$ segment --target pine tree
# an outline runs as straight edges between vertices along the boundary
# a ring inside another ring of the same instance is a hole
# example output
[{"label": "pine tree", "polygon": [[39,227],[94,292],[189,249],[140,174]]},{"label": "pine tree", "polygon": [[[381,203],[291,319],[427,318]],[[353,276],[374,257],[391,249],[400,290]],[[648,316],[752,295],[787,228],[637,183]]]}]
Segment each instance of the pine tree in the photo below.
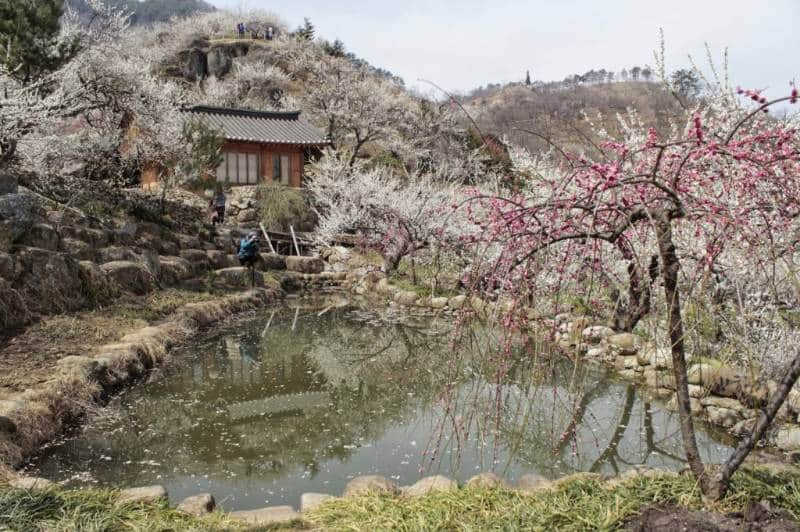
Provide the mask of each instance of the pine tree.
[{"label": "pine tree", "polygon": [[525,84],[529,86],[531,83],[530,71],[528,70],[526,73]]},{"label": "pine tree", "polygon": [[310,19],[306,17],[302,26],[297,29],[295,33],[298,38],[308,41],[313,41],[315,36],[315,28]]},{"label": "pine tree", "polygon": [[323,50],[329,55],[335,57],[345,57],[346,53],[346,49],[343,42],[337,38],[333,43],[325,41],[322,44]]},{"label": "pine tree", "polygon": [[58,68],[73,57],[78,48],[77,41],[62,41],[59,37],[59,19],[63,10],[63,0],[0,0],[0,67],[9,75],[23,83],[28,83]]}]

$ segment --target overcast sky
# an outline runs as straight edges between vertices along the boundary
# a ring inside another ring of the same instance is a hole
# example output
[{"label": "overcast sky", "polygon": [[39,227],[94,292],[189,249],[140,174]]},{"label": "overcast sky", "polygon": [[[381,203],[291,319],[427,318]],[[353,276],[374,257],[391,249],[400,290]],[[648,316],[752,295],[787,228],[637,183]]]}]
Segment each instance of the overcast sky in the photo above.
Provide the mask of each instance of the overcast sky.
[{"label": "overcast sky", "polygon": [[652,51],[659,46],[658,29],[663,26],[666,36],[668,69],[688,66],[687,53],[706,64],[704,42],[720,57],[725,46],[729,47],[731,84],[757,88],[770,87],[769,95],[787,92],[789,80],[800,76],[800,30],[800,0],[509,0],[481,1],[394,0],[389,2],[360,0],[210,0],[215,6],[233,10],[264,9],[276,13],[293,29],[308,16],[317,27],[317,34],[330,40],[339,37],[352,52],[403,77],[413,87],[418,79],[429,79],[451,90],[463,91],[489,83],[523,80],[527,69],[535,80],[559,80],[570,74],[603,68],[616,71],[636,65],[654,64]]}]

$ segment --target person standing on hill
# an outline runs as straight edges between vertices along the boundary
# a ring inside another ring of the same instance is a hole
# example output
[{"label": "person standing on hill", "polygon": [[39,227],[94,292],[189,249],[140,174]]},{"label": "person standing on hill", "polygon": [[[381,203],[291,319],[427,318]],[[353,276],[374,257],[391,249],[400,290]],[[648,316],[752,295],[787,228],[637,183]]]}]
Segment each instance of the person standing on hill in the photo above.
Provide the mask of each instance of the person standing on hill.
[{"label": "person standing on hill", "polygon": [[255,286],[255,266],[259,258],[258,235],[257,231],[252,231],[245,237],[240,240],[237,250],[237,256],[241,266],[245,266],[250,269],[251,277],[251,286]]}]

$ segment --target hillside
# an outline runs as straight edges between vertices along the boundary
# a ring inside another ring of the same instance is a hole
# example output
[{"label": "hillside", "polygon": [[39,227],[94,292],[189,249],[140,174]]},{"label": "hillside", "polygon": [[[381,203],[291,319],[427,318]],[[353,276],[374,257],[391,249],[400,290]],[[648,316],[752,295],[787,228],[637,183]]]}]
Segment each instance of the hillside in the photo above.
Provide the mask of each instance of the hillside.
[{"label": "hillside", "polygon": [[654,124],[659,130],[667,129],[670,118],[680,115],[684,111],[677,99],[663,88],[662,84],[646,81],[624,81],[590,84],[556,83],[528,86],[521,84],[510,84],[496,90],[465,98],[465,106],[484,132],[506,137],[511,142],[535,151],[544,149],[548,143],[539,136],[546,137],[566,149],[576,149],[587,144],[587,137],[592,129],[584,118],[588,117],[594,122],[599,113],[602,118],[600,122],[607,131],[616,132],[619,128],[615,115],[631,107],[638,112],[645,123]]},{"label": "hillside", "polygon": [[[174,17],[187,17],[195,14],[216,11],[213,6],[203,0],[110,0],[105,3],[111,6],[122,9],[131,14],[130,21],[131,25],[150,25],[155,23],[168,21]],[[68,0],[64,3],[84,16],[89,16],[93,12],[85,0]]]}]

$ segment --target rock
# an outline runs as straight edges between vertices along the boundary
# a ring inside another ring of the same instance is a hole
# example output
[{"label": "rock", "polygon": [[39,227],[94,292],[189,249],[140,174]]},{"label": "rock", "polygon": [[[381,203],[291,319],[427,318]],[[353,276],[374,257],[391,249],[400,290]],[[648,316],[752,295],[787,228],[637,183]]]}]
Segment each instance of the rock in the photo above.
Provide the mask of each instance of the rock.
[{"label": "rock", "polygon": [[451,297],[448,301],[448,307],[453,310],[460,310],[464,305],[466,301],[466,295],[456,295],[458,296]]},{"label": "rock", "polygon": [[520,491],[528,493],[533,492],[537,490],[549,488],[552,486],[552,482],[549,480],[537,474],[525,474],[518,480],[517,489]]},{"label": "rock", "polygon": [[793,451],[800,450],[800,427],[792,426],[785,426],[777,431],[775,435],[775,445],[782,450],[787,451]]},{"label": "rock", "polygon": [[264,286],[264,280],[263,273],[259,271],[252,271],[246,267],[232,267],[214,271],[213,285],[217,287],[222,288],[248,288],[252,286],[260,287]]},{"label": "rock", "polygon": [[651,391],[652,395],[659,399],[663,400],[672,397],[674,393],[674,389],[667,388],[663,388],[659,387],[660,388],[655,388]]},{"label": "rock", "polygon": [[481,298],[477,296],[472,296],[470,299],[470,305],[476,312],[481,313],[486,309],[487,305],[485,301]]},{"label": "rock", "polygon": [[9,481],[9,486],[19,489],[32,490],[40,490],[49,488],[55,485],[54,483],[46,479],[38,477],[18,477]]},{"label": "rock", "polygon": [[88,244],[95,250],[108,245],[110,241],[110,236],[107,231],[80,226],[60,226],[59,233],[62,239],[69,238],[82,241]]},{"label": "rock", "polygon": [[215,46],[210,48],[207,55],[207,70],[209,75],[221,80],[230,70],[233,63],[233,59],[228,48],[220,46]]},{"label": "rock", "polygon": [[429,306],[434,309],[445,309],[448,305],[448,298],[444,297],[435,297],[430,299]]},{"label": "rock", "polygon": [[398,486],[393,482],[381,476],[375,475],[366,475],[357,477],[348,482],[343,493],[343,497],[349,497],[373,493],[396,495],[400,493]]},{"label": "rock", "polygon": [[618,371],[618,376],[619,376],[627,380],[637,380],[640,374],[637,370],[633,369],[623,369]]},{"label": "rock", "polygon": [[638,368],[638,363],[637,358],[634,354],[630,356],[620,356],[616,357],[615,362],[615,366],[619,371]]},{"label": "rock", "polygon": [[584,340],[590,343],[599,343],[601,340],[614,334],[616,332],[609,327],[605,326],[596,325],[584,328],[581,334]]},{"label": "rock", "polygon": [[287,256],[281,255],[274,253],[263,253],[259,256],[261,257],[260,267],[267,270],[287,270]]},{"label": "rock", "polygon": [[118,500],[121,502],[136,502],[147,503],[156,502],[167,497],[167,492],[166,488],[160,485],[150,485],[152,486],[137,487],[124,489],[119,492]]},{"label": "rock", "polygon": [[91,245],[81,240],[70,238],[63,238],[60,243],[60,247],[62,251],[69,254],[79,260],[86,260],[93,261],[95,258],[95,251]]},{"label": "rock", "polygon": [[131,247],[117,246],[111,246],[102,248],[97,251],[97,257],[99,264],[117,261],[132,261],[134,262],[139,261],[139,256]]},{"label": "rock", "polygon": [[187,261],[191,266],[192,270],[195,275],[201,275],[211,269],[211,265],[206,250],[200,249],[183,249],[179,252],[179,256]]},{"label": "rock", "polygon": [[0,414],[0,433],[8,434],[12,434],[16,433],[17,429],[16,425],[13,420],[6,416]]},{"label": "rock", "polygon": [[127,261],[113,261],[101,265],[100,268],[103,273],[115,281],[122,288],[127,291],[140,295],[148,293],[155,289],[156,284],[153,276],[144,265],[135,262]]},{"label": "rock", "polygon": [[706,406],[707,420],[713,424],[728,428],[735,426],[742,418],[737,410],[712,406]]},{"label": "rock", "polygon": [[0,175],[0,195],[10,194],[14,194],[18,192],[18,178],[14,175],[3,171]]},{"label": "rock", "polygon": [[658,371],[653,368],[653,366],[648,366],[644,371],[645,381],[650,388],[666,388],[674,390],[676,388],[675,377],[670,371]]},{"label": "rock", "polygon": [[248,523],[252,525],[272,525],[286,523],[300,519],[301,515],[290,506],[273,506],[254,510],[238,511],[230,513],[231,517]]},{"label": "rock", "polygon": [[472,477],[467,481],[466,486],[472,488],[509,488],[508,483],[493,472],[479,474]]},{"label": "rock", "polygon": [[[692,414],[698,414],[703,411],[703,407],[699,400],[694,398],[690,398],[690,410]],[[671,399],[667,403],[665,406],[666,409],[670,411],[677,412],[678,408],[677,395],[673,394]]]},{"label": "rock", "polygon": [[10,281],[14,278],[14,265],[15,261],[14,257],[10,254],[4,252],[0,252],[0,277]]},{"label": "rock", "polygon": [[707,363],[701,363],[690,366],[687,372],[687,377],[690,384],[703,385],[710,390],[713,394],[728,397],[739,397],[742,390],[742,379],[740,375],[732,369],[722,366],[718,367]]},{"label": "rock", "polygon": [[713,396],[713,395],[701,399],[701,404],[704,406],[710,406],[738,411],[745,409],[745,408],[738,400],[730,398]]},{"label": "rock", "polygon": [[13,243],[25,234],[33,225],[36,218],[37,208],[35,203],[34,196],[28,193],[10,193],[0,195],[0,251],[8,251]]},{"label": "rock", "polygon": [[199,81],[205,79],[208,74],[207,56],[205,52],[197,47],[190,50],[182,52],[183,58],[182,74],[185,79],[191,82]]},{"label": "rock", "polygon": [[617,333],[609,336],[605,338],[606,343],[613,349],[623,355],[635,355],[642,343],[641,339],[637,336],[631,333]]},{"label": "rock", "polygon": [[454,481],[443,476],[437,475],[426,477],[421,479],[411,486],[403,490],[403,495],[407,497],[419,497],[432,492],[453,491],[458,489],[458,484]]},{"label": "rock", "polygon": [[743,437],[752,433],[755,427],[757,420],[756,418],[750,418],[739,421],[730,429],[730,432],[739,437]]},{"label": "rock", "polygon": [[670,348],[649,344],[642,349],[643,357],[648,360],[650,365],[657,369],[672,369],[672,357]]},{"label": "rock", "polygon": [[214,511],[216,504],[214,497],[210,494],[204,493],[188,497],[183,500],[176,506],[176,510],[194,516],[198,517]]},{"label": "rock", "polygon": [[412,306],[417,302],[418,296],[415,292],[407,291],[399,291],[394,295],[393,300],[397,303],[401,305],[408,306]]},{"label": "rock", "polygon": [[81,271],[78,261],[66,254],[47,250],[41,248],[19,247],[15,256],[15,270],[13,286],[31,312],[42,314],[50,314],[75,310],[84,306],[86,293],[82,284]]},{"label": "rock", "polygon": [[32,247],[35,247],[52,251],[58,251],[60,246],[60,238],[58,234],[51,225],[42,223],[37,223],[32,225],[24,235],[18,239],[19,243]]},{"label": "rock", "polygon": [[795,389],[790,390],[786,400],[786,402],[794,413],[800,413],[800,391]]},{"label": "rock", "polygon": [[300,511],[304,513],[314,509],[318,507],[327,501],[336,499],[337,498],[329,494],[313,493],[302,493],[300,501]]},{"label": "rock", "polygon": [[193,275],[193,270],[190,263],[186,260],[180,257],[159,256],[160,270],[160,280],[167,285],[176,285],[185,280],[190,279]]},{"label": "rock", "polygon": [[180,249],[176,242],[162,240],[158,246],[157,251],[160,255],[171,256],[178,256]]},{"label": "rock", "polygon": [[389,283],[388,279],[384,278],[380,278],[375,285],[375,291],[381,294],[387,295],[391,296],[400,290],[393,285]]},{"label": "rock", "polygon": [[182,234],[176,234],[175,237],[179,245],[183,249],[198,249],[202,248],[202,243],[198,237],[190,235]]},{"label": "rock", "polygon": [[688,389],[690,397],[699,398],[697,399],[704,398],[707,394],[707,390],[702,386],[689,384]]},{"label": "rock", "polygon": [[93,304],[98,304],[106,302],[112,298],[118,296],[120,288],[115,281],[109,278],[96,263],[89,261],[80,261],[79,266],[80,270],[79,275],[83,292],[87,299]]},{"label": "rock", "polygon": [[605,359],[608,354],[607,348],[602,346],[598,346],[600,347],[595,347],[588,349],[585,356],[588,358],[592,358]]},{"label": "rock", "polygon": [[324,269],[324,263],[321,258],[317,257],[297,256],[287,256],[285,260],[287,270],[302,273],[309,273],[316,274],[321,273]]}]

